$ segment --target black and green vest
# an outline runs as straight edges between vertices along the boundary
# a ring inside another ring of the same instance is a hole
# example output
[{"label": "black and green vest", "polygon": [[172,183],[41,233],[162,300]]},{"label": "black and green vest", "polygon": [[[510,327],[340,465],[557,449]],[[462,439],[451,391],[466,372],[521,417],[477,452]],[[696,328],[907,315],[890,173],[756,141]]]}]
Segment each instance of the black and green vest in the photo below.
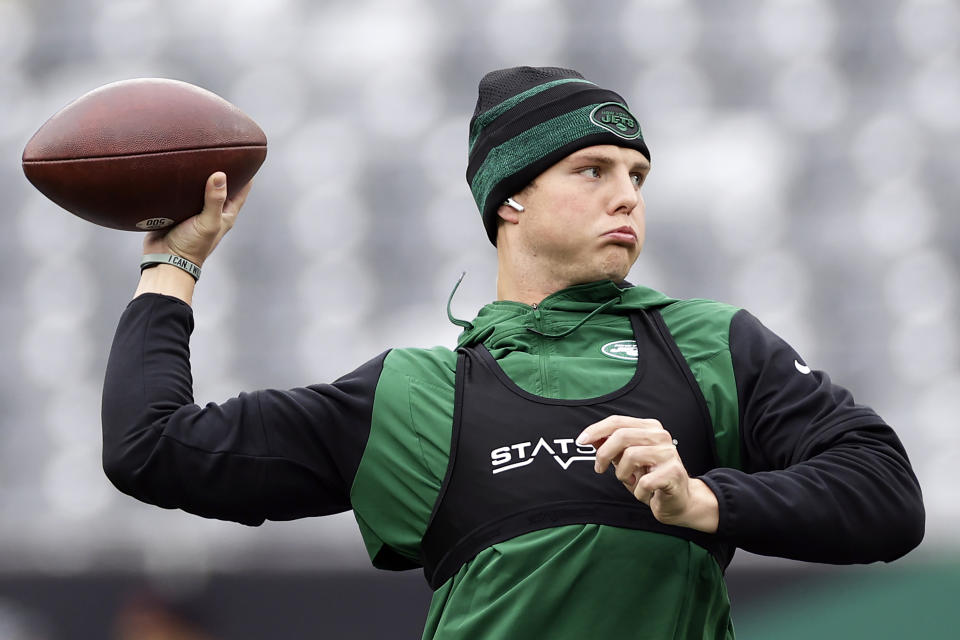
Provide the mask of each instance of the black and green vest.
[{"label": "black and green vest", "polygon": [[648,506],[638,501],[615,476],[612,468],[600,476],[593,469],[595,448],[578,444],[573,440],[585,427],[610,415],[656,416],[673,437],[687,472],[695,477],[717,466],[717,454],[708,410],[702,393],[657,310],[640,311],[630,315],[636,346],[636,369],[631,379],[620,388],[599,397],[579,400],[550,399],[529,393],[510,380],[482,344],[458,350],[453,433],[447,474],[423,541],[423,566],[428,582],[436,589],[479,551],[491,545],[538,529],[580,523],[592,523],[663,533],[690,540],[711,551],[722,568],[728,564],[733,551],[710,535],[687,528],[662,524],[654,518]]}]

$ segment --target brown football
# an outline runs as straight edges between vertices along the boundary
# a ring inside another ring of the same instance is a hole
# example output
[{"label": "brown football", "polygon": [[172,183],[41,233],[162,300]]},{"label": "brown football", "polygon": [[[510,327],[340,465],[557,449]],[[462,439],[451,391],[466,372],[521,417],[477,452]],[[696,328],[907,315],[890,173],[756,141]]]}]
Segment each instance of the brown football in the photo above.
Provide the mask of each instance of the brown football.
[{"label": "brown football", "polygon": [[200,212],[203,205],[205,183],[210,174],[219,170],[228,174],[228,196],[240,189],[255,175],[267,155],[267,139],[260,127],[238,108],[212,92],[181,81],[153,78],[139,78],[107,84],[83,95],[56,113],[37,131],[24,148],[21,165],[30,182],[55,203],[79,217],[105,227],[130,231],[163,229]]}]

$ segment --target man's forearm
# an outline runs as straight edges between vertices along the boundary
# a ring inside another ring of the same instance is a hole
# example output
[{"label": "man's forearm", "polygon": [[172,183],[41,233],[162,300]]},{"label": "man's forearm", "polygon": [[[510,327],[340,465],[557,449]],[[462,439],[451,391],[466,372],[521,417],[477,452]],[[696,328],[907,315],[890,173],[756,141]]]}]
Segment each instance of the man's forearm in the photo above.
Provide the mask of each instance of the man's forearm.
[{"label": "man's forearm", "polygon": [[719,534],[743,549],[755,553],[799,560],[840,564],[894,560],[914,548],[923,538],[925,516],[920,489],[904,458],[899,458],[895,449],[885,449],[882,443],[883,432],[878,428],[847,436],[849,441],[785,470],[751,473],[730,469],[716,469],[705,474],[704,479],[713,490],[720,504]]}]

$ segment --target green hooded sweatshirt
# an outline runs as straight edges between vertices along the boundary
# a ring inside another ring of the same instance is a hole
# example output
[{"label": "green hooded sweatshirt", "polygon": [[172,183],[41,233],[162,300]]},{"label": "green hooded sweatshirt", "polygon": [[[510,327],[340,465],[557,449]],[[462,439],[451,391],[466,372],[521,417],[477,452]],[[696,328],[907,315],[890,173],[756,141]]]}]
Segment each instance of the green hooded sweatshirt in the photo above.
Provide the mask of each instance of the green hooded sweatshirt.
[{"label": "green hooded sweatshirt", "polygon": [[[705,549],[685,540],[667,535],[592,524],[546,528],[496,544],[484,550],[434,593],[423,639],[628,637],[633,638],[732,638],[728,599],[719,565]],[[639,309],[659,308],[704,391],[714,421],[717,441],[731,466],[738,464],[736,394],[725,336],[734,308],[707,301],[676,301],[644,287],[619,288],[610,281],[576,286],[553,294],[535,306],[502,300],[485,306],[459,338],[458,347],[482,342],[506,374],[525,391],[546,398],[577,399],[596,397],[624,386],[634,374],[637,361],[605,354],[603,346],[634,338],[628,314]],[[351,491],[351,501],[369,553],[377,565],[384,546],[416,563],[420,544],[447,469],[453,419],[456,353],[443,347],[428,350],[394,349],[385,359],[377,390],[370,437]]]}]

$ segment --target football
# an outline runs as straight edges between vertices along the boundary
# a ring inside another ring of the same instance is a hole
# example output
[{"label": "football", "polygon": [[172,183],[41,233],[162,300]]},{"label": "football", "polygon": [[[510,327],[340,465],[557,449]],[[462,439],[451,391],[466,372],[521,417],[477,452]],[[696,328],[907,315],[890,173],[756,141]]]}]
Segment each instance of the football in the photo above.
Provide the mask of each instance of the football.
[{"label": "football", "polygon": [[201,212],[206,180],[216,170],[228,174],[228,197],[244,186],[256,173],[267,156],[267,136],[255,122],[234,105],[208,90],[174,79],[138,78],[108,84],[93,90],[65,106],[42,125],[25,146],[22,157],[23,171],[30,182],[52,201],[77,216],[104,227],[129,231],[163,229]]}]

